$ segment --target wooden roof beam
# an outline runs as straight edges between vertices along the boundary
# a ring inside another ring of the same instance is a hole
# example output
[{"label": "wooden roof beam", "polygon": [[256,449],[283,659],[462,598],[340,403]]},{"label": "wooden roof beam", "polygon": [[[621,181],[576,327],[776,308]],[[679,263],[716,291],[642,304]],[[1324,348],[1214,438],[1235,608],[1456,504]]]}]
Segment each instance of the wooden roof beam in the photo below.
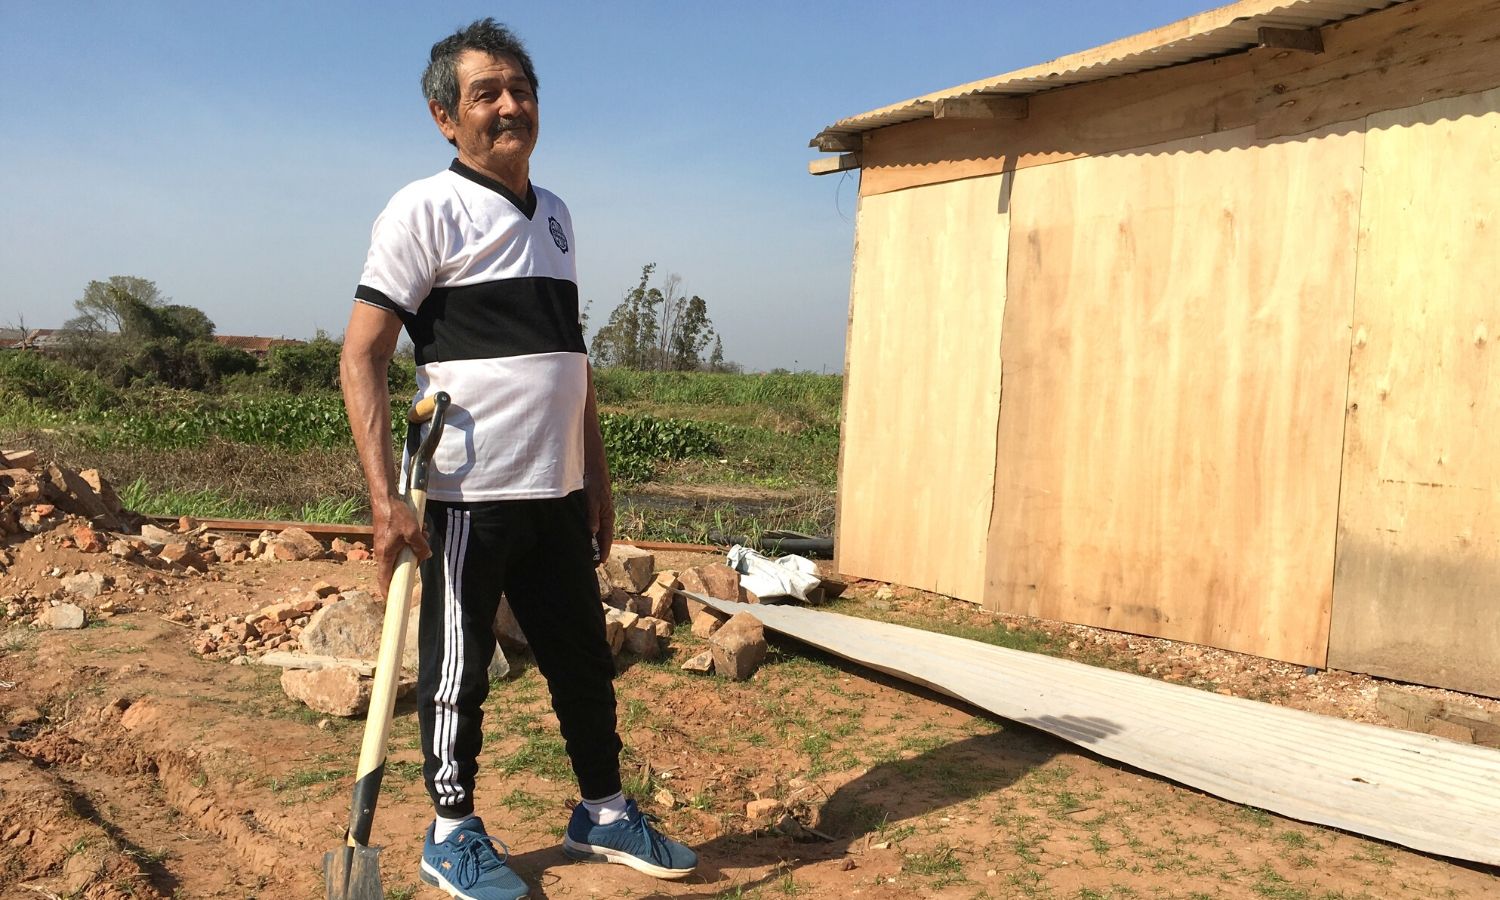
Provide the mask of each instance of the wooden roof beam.
[{"label": "wooden roof beam", "polygon": [[829,174],[861,168],[861,153],[842,153],[835,157],[825,157],[811,161],[808,166],[809,173],[816,176]]},{"label": "wooden roof beam", "polygon": [[1026,118],[1029,113],[1029,97],[989,96],[981,95],[965,97],[940,99],[935,102],[934,118],[967,119],[1006,119],[1017,120]]},{"label": "wooden roof beam", "polygon": [[1260,46],[1266,48],[1291,50],[1313,54],[1322,54],[1324,47],[1320,29],[1316,28],[1304,29],[1294,29],[1271,27],[1259,27],[1258,38]]},{"label": "wooden roof beam", "polygon": [[861,135],[825,131],[818,134],[808,145],[823,152],[854,152],[862,150],[863,142]]}]

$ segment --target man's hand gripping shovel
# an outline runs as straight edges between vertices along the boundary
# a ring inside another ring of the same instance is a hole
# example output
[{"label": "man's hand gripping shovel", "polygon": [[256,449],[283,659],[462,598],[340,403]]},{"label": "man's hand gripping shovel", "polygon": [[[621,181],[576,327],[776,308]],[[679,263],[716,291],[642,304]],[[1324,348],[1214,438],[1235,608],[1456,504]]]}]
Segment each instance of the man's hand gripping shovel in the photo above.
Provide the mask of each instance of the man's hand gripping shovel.
[{"label": "man's hand gripping shovel", "polygon": [[[384,900],[379,870],[380,848],[368,845],[383,774],[390,727],[393,716],[413,580],[418,562],[410,547],[401,550],[389,587],[367,721],[360,753],[345,845],[324,855],[327,900]],[[430,460],[440,437],[450,399],[447,393],[439,392],[418,402],[408,415],[408,442],[418,431],[422,423],[431,420],[431,427],[416,452],[409,457],[408,479],[404,496],[419,522],[423,522]]]}]

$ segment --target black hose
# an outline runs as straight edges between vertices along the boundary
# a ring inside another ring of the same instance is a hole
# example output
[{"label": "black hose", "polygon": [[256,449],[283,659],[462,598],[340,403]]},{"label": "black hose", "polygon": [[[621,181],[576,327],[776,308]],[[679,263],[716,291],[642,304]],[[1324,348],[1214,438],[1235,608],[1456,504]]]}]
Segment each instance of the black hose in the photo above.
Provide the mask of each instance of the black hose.
[{"label": "black hose", "polygon": [[832,558],[833,554],[834,542],[832,538],[813,537],[791,537],[763,536],[757,541],[753,541],[747,536],[725,535],[716,531],[710,531],[709,536],[710,541],[723,545],[737,544],[772,553],[801,555],[809,557]]}]

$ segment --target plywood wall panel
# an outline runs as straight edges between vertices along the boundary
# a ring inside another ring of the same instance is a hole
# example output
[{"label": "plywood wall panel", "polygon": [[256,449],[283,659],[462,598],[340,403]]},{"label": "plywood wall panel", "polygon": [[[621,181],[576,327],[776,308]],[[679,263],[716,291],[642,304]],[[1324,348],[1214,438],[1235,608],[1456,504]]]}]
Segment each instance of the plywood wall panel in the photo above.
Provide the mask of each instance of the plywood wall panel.
[{"label": "plywood wall panel", "polygon": [[1005,300],[1005,270],[1009,225],[1001,200],[1006,177],[998,175],[861,199],[857,223],[857,257],[853,276],[843,419],[837,543],[839,569],[847,574],[891,581],[976,601],[983,594],[985,549],[993,494],[996,429],[1000,395],[1000,332]]},{"label": "plywood wall panel", "polygon": [[985,603],[993,608],[1219,646],[1319,666],[1326,653],[1348,358],[1363,134],[1347,127],[1284,141],[1258,143],[1247,129],[1122,154],[1095,156],[1015,173],[1001,410]]},{"label": "plywood wall panel", "polygon": [[1500,139],[1500,90],[1369,117],[1359,268],[1330,665],[1500,697],[1500,355]]}]

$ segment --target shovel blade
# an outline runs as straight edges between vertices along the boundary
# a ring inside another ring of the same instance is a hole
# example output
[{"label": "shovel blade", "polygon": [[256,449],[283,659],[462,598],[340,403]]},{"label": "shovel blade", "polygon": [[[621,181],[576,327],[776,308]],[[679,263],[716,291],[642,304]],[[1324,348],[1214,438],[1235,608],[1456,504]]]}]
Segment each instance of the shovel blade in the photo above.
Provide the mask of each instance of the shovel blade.
[{"label": "shovel blade", "polygon": [[385,900],[380,877],[379,860],[381,848],[364,846],[345,846],[325,854],[324,861],[326,900]]}]

